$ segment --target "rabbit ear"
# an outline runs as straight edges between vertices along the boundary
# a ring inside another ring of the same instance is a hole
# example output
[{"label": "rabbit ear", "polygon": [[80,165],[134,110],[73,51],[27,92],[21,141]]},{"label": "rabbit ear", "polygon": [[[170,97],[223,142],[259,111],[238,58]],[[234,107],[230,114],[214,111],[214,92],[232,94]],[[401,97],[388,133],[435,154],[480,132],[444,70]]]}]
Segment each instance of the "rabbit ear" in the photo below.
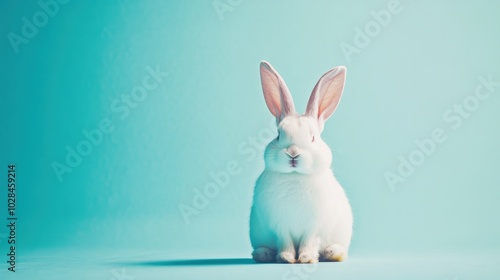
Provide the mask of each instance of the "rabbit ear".
[{"label": "rabbit ear", "polygon": [[307,105],[306,114],[314,117],[318,119],[320,125],[320,129],[322,130],[324,123],[333,113],[337,107],[340,101],[345,83],[346,69],[344,66],[338,66],[325,73],[319,80],[313,90]]},{"label": "rabbit ear", "polygon": [[260,72],[262,87],[265,99],[267,106],[271,112],[276,118],[278,124],[285,116],[295,113],[295,109],[292,97],[283,79],[273,67],[266,61],[262,61],[260,64]]}]

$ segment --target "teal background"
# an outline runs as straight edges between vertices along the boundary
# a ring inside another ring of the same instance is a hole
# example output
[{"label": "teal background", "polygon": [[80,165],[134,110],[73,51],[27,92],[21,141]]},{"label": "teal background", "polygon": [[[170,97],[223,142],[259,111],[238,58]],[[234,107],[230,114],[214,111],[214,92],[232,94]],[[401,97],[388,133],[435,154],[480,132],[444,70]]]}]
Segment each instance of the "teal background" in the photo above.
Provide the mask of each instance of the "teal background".
[{"label": "teal background", "polygon": [[[22,17],[30,18],[42,8],[34,1],[19,3],[8,0],[1,2],[0,49],[2,96],[0,107],[2,132],[0,162],[6,175],[9,162],[17,165],[18,271],[8,275],[4,261],[0,273],[14,279],[39,275],[42,266],[47,280],[65,277],[73,270],[72,279],[111,279],[113,269],[127,262],[221,258],[249,258],[248,219],[254,181],[263,168],[262,149],[253,149],[258,157],[239,151],[238,146],[251,147],[250,140],[269,130],[272,119],[262,96],[258,67],[262,58],[272,63],[288,84],[298,109],[303,110],[314,84],[323,73],[337,65],[348,66],[347,83],[339,108],[326,125],[323,137],[334,152],[333,170],[349,196],[356,217],[350,260],[344,264],[321,264],[314,277],[329,276],[337,270],[347,280],[365,274],[386,279],[424,276],[428,279],[493,279],[500,275],[500,270],[490,265],[499,258],[500,156],[500,86],[455,130],[441,115],[474,93],[480,75],[500,82],[499,2],[483,1],[457,4],[453,1],[400,1],[402,8],[371,42],[348,60],[339,46],[344,42],[354,46],[355,27],[364,28],[373,18],[370,12],[386,9],[388,1],[235,1],[221,19],[211,1],[69,1],[16,53],[6,34],[22,34]],[[224,269],[234,277],[282,276],[283,266],[254,266],[222,261],[225,266],[206,265],[190,271],[187,266],[129,266],[136,279],[153,279],[176,275],[176,279],[216,275]],[[415,141],[430,137],[434,128],[442,128],[448,136],[413,174],[391,190],[383,174],[397,171],[400,155],[407,157],[416,148]],[[65,163],[66,145],[75,148],[85,137],[81,131],[95,129],[106,116],[112,120],[114,128],[60,183],[51,165],[54,161]],[[222,171],[231,160],[237,162],[242,171],[187,224],[178,208],[182,204],[191,205],[195,190],[213,181],[208,173]],[[122,120],[111,110],[113,102],[127,94],[157,65],[169,76]],[[6,227],[0,229],[2,259],[7,252]],[[64,272],[43,264],[71,261]],[[6,215],[6,188],[0,201],[3,222]],[[468,266],[459,265],[472,259],[475,263]]]}]

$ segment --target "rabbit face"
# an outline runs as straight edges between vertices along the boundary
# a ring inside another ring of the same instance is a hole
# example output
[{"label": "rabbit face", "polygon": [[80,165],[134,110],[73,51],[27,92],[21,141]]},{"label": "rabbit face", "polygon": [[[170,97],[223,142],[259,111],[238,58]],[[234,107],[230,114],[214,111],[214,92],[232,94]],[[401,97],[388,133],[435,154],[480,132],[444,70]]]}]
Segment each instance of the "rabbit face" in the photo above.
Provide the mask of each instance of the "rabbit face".
[{"label": "rabbit face", "polygon": [[328,146],[321,138],[317,120],[310,116],[287,116],[278,124],[278,137],[269,143],[265,152],[265,157],[266,169],[277,172],[284,173],[292,173],[311,174],[315,171],[330,167],[331,161],[331,152]]}]

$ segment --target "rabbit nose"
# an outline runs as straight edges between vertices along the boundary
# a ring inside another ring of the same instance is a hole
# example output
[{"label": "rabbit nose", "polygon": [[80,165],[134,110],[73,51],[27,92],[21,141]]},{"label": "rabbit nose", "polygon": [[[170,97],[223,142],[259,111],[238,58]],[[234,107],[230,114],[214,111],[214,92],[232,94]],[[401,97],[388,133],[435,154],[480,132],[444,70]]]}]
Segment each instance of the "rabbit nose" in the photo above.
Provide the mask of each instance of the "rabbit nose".
[{"label": "rabbit nose", "polygon": [[294,145],[290,146],[286,151],[286,153],[290,158],[295,159],[299,157],[300,155],[298,147]]}]

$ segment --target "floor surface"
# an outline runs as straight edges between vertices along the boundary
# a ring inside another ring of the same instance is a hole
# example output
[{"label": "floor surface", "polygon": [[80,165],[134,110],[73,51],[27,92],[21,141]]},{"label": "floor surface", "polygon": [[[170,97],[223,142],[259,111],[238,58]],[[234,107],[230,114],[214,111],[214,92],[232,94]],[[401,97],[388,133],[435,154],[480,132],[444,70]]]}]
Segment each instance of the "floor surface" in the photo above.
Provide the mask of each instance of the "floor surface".
[{"label": "floor surface", "polygon": [[0,279],[70,279],[74,280],[85,279],[120,280],[163,279],[296,279],[380,279],[386,280],[395,279],[402,280],[421,279],[459,280],[472,279],[476,280],[483,279],[500,280],[500,254],[472,255],[461,255],[443,254],[408,256],[403,255],[391,256],[351,256],[346,262],[340,263],[300,264],[293,265],[281,264],[256,264],[247,256],[230,256],[223,258],[187,258],[177,259],[164,253],[130,252],[103,252],[95,251],[75,254],[69,251],[46,251],[29,254],[21,256],[15,273],[10,272],[4,267],[0,272]]}]

